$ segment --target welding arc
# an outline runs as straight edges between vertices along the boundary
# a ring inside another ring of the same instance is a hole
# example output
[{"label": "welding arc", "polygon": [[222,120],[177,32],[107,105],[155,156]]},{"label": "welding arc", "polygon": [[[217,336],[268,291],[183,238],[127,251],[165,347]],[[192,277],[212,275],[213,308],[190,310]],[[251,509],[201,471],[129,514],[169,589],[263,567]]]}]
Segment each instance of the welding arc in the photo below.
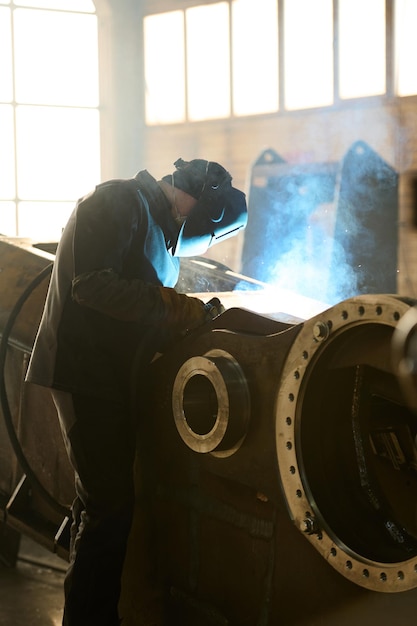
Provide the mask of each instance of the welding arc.
[{"label": "welding arc", "polygon": [[21,467],[28,479],[32,487],[37,489],[50,506],[61,515],[67,516],[68,512],[67,508],[57,502],[45,488],[39,480],[36,474],[31,467],[26,457],[19,440],[14,426],[7,394],[5,379],[5,365],[6,361],[9,336],[16,320],[25,302],[34,290],[51,272],[53,264],[51,263],[41,271],[25,289],[14,306],[5,325],[0,344],[0,396],[4,419],[11,444]]}]

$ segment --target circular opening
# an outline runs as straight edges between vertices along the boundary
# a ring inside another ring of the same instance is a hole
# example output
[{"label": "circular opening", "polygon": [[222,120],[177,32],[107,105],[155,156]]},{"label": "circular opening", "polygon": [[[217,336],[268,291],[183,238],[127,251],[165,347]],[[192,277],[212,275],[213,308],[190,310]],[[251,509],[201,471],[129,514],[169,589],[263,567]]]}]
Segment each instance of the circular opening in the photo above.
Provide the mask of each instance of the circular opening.
[{"label": "circular opening", "polygon": [[212,384],[205,375],[195,374],[185,385],[183,397],[183,407],[185,419],[190,429],[198,435],[206,435],[213,429],[216,423],[218,412],[218,402],[216,392]]},{"label": "circular opening", "polygon": [[338,334],[321,350],[305,375],[296,414],[296,445],[300,471],[308,498],[315,503],[315,512],[322,526],[335,541],[339,540],[352,551],[374,561],[392,563],[414,558],[417,554],[417,416],[407,406],[403,398],[397,377],[390,367],[390,361],[393,327],[377,324],[362,324]]}]

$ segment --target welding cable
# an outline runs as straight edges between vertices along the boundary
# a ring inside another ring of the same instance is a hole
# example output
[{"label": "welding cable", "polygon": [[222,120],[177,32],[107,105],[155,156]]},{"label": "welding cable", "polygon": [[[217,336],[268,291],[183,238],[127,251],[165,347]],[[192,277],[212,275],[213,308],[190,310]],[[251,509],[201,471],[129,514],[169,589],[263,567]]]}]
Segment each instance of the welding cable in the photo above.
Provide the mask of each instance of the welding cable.
[{"label": "welding cable", "polygon": [[23,450],[15,429],[8,399],[5,381],[5,367],[9,337],[15,322],[25,302],[35,289],[51,272],[54,263],[51,263],[40,272],[24,290],[15,304],[5,325],[0,344],[0,396],[4,419],[10,440],[17,459],[31,486],[36,489],[53,509],[61,515],[68,516],[68,510],[65,506],[60,504],[46,489],[42,484],[28,461]]}]

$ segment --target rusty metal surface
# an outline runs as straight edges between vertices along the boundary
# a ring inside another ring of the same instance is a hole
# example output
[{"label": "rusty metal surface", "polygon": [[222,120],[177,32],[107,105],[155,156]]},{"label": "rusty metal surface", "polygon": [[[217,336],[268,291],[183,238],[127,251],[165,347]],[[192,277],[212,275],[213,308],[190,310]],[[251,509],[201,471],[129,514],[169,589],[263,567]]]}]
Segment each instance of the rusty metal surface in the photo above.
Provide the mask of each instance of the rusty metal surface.
[{"label": "rusty metal surface", "polygon": [[6,350],[3,367],[6,407],[0,407],[0,517],[20,531],[27,532],[50,548],[54,549],[55,536],[72,501],[74,492],[73,473],[68,462],[55,410],[48,392],[42,388],[23,383],[34,339],[42,312],[50,273],[48,269],[54,259],[53,255],[34,247],[29,240],[0,237],[0,330],[1,338],[7,332]]},{"label": "rusty metal surface", "polygon": [[411,619],[412,598],[417,600],[417,533],[415,443],[417,419],[404,400],[392,361],[392,335],[400,319],[409,310],[410,301],[387,295],[351,298],[306,321],[290,325],[268,320],[268,331],[256,333],[256,316],[231,309],[215,322],[218,326],[186,339],[180,347],[154,361],[149,380],[153,393],[146,411],[141,400],[137,409],[142,423],[141,468],[145,497],[149,503],[153,542],[157,550],[157,572],[166,595],[167,611],[185,624],[325,624],[340,623],[348,604],[350,619],[358,620],[370,611],[379,624]]}]

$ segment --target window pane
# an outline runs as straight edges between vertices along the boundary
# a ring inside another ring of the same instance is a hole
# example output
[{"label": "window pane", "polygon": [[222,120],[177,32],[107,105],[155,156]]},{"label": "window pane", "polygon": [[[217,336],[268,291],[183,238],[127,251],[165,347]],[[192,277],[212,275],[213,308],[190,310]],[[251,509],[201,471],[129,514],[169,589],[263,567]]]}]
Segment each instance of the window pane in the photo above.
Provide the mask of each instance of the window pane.
[{"label": "window pane", "polygon": [[95,12],[94,2],[91,0],[23,0],[17,1],[15,0],[14,4],[19,6],[51,9],[86,12]]},{"label": "window pane", "polygon": [[17,235],[16,228],[16,211],[14,202],[0,202],[0,234],[10,236],[8,237],[13,237]]},{"label": "window pane", "polygon": [[99,114],[97,110],[42,107],[18,106],[17,111],[18,196],[25,200],[70,200],[78,198],[99,182],[100,175],[99,158]]},{"label": "window pane", "polygon": [[22,103],[61,104],[79,106],[98,106],[98,64],[97,21],[96,16],[25,9],[16,9],[15,15],[16,100]]},{"label": "window pane", "polygon": [[385,0],[339,0],[339,23],[340,87],[340,98],[346,98],[362,97],[386,93],[385,67]]},{"label": "window pane", "polygon": [[297,109],[330,105],[333,101],[333,13],[332,0],[284,0],[284,22],[285,40],[284,44],[285,86],[285,105],[287,109]]},{"label": "window pane", "polygon": [[234,0],[232,7],[233,80],[233,98],[234,114],[239,115],[270,112],[278,110],[278,25],[277,4],[276,0],[263,0],[255,5],[252,0]]},{"label": "window pane", "polygon": [[210,5],[194,7],[186,10],[188,102],[188,115],[190,120],[198,120],[230,116],[230,61],[229,34],[229,11],[227,2],[222,2]]},{"label": "window pane", "polygon": [[416,35],[417,15],[417,2],[414,0],[396,0],[395,6],[396,10],[395,15],[396,66],[395,70],[395,93],[400,96],[404,96],[417,94],[417,74],[415,66],[415,60],[417,57],[417,39]]},{"label": "window pane", "polygon": [[0,9],[0,100],[4,102],[10,102],[13,98],[12,75],[11,39],[11,14],[10,9],[2,7]]},{"label": "window pane", "polygon": [[147,16],[144,20],[144,46],[145,68],[146,102],[146,121],[150,124],[180,122],[185,121],[185,68],[184,45],[184,14],[181,10],[157,15]]},{"label": "window pane", "polygon": [[49,203],[21,202],[18,206],[18,236],[23,237],[29,237],[38,241],[59,241],[63,230],[74,207],[74,203]]},{"label": "window pane", "polygon": [[11,105],[0,105],[0,193],[0,199],[11,199],[15,197],[15,180],[14,157],[14,142],[13,119],[13,109]]}]

